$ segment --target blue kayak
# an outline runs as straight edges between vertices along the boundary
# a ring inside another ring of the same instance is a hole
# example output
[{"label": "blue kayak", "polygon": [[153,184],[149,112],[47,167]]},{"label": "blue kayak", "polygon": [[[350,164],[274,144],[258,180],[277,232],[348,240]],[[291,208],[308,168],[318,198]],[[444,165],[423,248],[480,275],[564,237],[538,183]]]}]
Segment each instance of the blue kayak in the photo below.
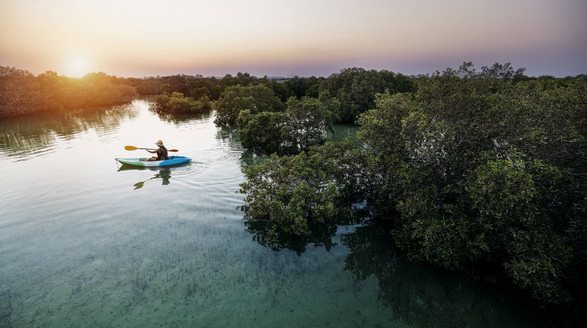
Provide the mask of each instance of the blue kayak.
[{"label": "blue kayak", "polygon": [[140,167],[164,167],[176,165],[185,164],[191,162],[191,158],[183,156],[170,156],[168,160],[158,161],[147,161],[147,158],[116,158],[117,161],[123,164],[135,166]]}]

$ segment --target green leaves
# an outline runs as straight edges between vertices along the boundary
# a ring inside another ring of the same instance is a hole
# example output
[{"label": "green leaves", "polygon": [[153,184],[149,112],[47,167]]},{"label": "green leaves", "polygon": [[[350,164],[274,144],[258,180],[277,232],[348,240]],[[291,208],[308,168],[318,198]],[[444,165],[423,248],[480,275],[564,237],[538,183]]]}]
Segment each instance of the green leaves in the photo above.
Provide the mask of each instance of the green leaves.
[{"label": "green leaves", "polygon": [[280,152],[282,141],[282,128],[285,123],[285,114],[278,112],[264,112],[253,114],[248,110],[242,110],[239,115],[237,121],[241,143],[245,149],[249,149],[257,153],[276,153]]},{"label": "green leaves", "polygon": [[344,182],[333,178],[334,170],[338,163],[330,153],[320,151],[300,154],[296,156],[285,156],[279,157],[275,155],[262,164],[249,166],[244,169],[247,180],[241,184],[241,193],[246,193],[245,204],[242,208],[249,231],[253,232],[262,243],[276,248],[298,246],[300,241],[329,244],[332,235],[336,230],[336,224],[350,221],[352,212],[350,204],[344,199],[348,194],[348,189]]},{"label": "green leaves", "polygon": [[[585,111],[587,80],[583,78],[566,80],[529,79],[508,64],[485,67],[478,73],[469,62],[459,68],[416,78],[417,90],[412,93],[384,93],[370,97],[384,86],[396,86],[402,79],[371,71],[349,69],[329,78],[321,85],[322,99],[290,99],[284,113],[256,113],[244,110],[238,119],[243,145],[256,151],[281,154],[301,154],[291,157],[273,157],[263,164],[246,168],[247,181],[242,184],[242,192],[246,194],[244,210],[247,227],[261,243],[275,248],[288,247],[300,250],[309,242],[328,245],[337,225],[354,219],[359,212],[367,218],[385,221],[391,225],[393,239],[411,258],[449,269],[489,268],[500,271],[514,283],[544,304],[564,304],[574,298],[580,300],[587,290],[582,274],[587,270],[587,121]],[[334,113],[346,121],[359,115],[359,139],[321,145]],[[326,92],[337,96],[334,100]]]},{"label": "green leaves", "polygon": [[285,112],[261,112],[255,114],[248,110],[241,110],[236,123],[238,127],[243,147],[259,153],[286,155],[292,155],[309,151],[310,147],[323,144],[327,137],[328,133],[332,131],[333,110],[339,103],[334,99],[326,99],[304,98],[300,100],[291,97],[287,103],[287,108]]},{"label": "green leaves", "polygon": [[512,242],[509,246],[509,255],[512,257],[503,264],[507,273],[517,285],[527,290],[536,298],[545,303],[563,304],[570,301],[570,291],[565,288],[566,272],[572,259],[571,254],[571,247],[548,229],[541,229],[536,227],[528,231],[512,231]]},{"label": "green leaves", "polygon": [[527,172],[525,160],[519,159],[492,159],[476,168],[471,177],[464,183],[465,189],[469,198],[471,207],[482,217],[490,218],[493,224],[507,220],[517,221],[518,220],[531,220],[534,214],[535,210],[529,207],[533,202],[537,192],[534,187],[533,176]]},{"label": "green leaves", "polygon": [[376,100],[377,108],[361,115],[359,136],[366,144],[368,157],[373,156],[370,177],[376,177],[371,204],[379,215],[395,218],[394,239],[411,257],[447,268],[462,268],[482,263],[501,267],[514,283],[545,303],[564,303],[570,295],[565,284],[565,273],[585,268],[586,264],[581,248],[586,244],[578,231],[584,231],[587,223],[576,216],[583,212],[587,177],[585,161],[586,136],[584,107],[579,106],[580,92],[586,88],[584,78],[558,84],[545,81],[524,81],[521,70],[515,70],[506,64],[483,68],[481,73],[476,72],[469,62],[460,68],[418,78],[418,90],[412,94],[380,95]]},{"label": "green leaves", "polygon": [[279,112],[283,110],[283,105],[279,98],[275,97],[272,90],[266,86],[262,85],[248,85],[250,86],[235,85],[226,88],[219,100],[214,103],[214,108],[217,112],[215,122],[217,125],[225,127],[235,126],[239,115],[242,110],[247,110],[252,114],[264,112]]},{"label": "green leaves", "polygon": [[203,97],[197,100],[189,97],[185,97],[181,92],[174,92],[170,95],[164,94],[156,97],[154,109],[157,113],[164,114],[198,114],[206,112],[211,109],[211,103],[207,97]]},{"label": "green leaves", "polygon": [[29,72],[10,67],[0,66],[0,117],[5,116],[17,115],[49,110],[74,109],[95,107],[116,105],[129,102],[136,97],[136,90],[122,79],[102,73],[90,73],[79,79],[64,77],[50,71],[35,76]]},{"label": "green leaves", "polygon": [[338,73],[332,75],[322,83],[320,88],[321,92],[327,92],[341,101],[341,105],[337,112],[337,120],[346,123],[354,123],[360,114],[374,107],[374,104],[377,94],[385,92],[395,93],[400,92],[408,92],[414,89],[413,82],[403,75],[384,70],[380,71],[372,70],[367,70],[360,68],[348,68],[342,70]]}]

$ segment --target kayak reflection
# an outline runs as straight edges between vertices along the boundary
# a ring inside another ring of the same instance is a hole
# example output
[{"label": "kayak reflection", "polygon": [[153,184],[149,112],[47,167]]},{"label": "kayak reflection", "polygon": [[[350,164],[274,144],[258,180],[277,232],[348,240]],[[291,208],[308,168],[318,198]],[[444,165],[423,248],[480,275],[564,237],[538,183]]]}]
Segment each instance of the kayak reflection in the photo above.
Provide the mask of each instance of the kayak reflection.
[{"label": "kayak reflection", "polygon": [[135,170],[149,170],[157,173],[150,178],[143,181],[138,182],[134,184],[134,191],[143,187],[145,183],[151,180],[162,179],[162,185],[166,185],[170,184],[171,174],[171,168],[152,168],[138,167],[124,164],[119,167],[118,171]]}]

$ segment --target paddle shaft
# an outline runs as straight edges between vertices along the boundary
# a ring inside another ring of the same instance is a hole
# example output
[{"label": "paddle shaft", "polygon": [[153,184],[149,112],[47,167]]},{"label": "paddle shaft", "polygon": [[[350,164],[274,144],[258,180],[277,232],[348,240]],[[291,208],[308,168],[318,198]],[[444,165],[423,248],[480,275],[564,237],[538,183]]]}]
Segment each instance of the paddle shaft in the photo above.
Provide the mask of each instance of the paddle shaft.
[{"label": "paddle shaft", "polygon": [[[146,148],[138,148],[136,149],[141,149],[145,150],[154,151],[158,149]],[[177,152],[180,150],[174,149],[168,149],[168,152]]]},{"label": "paddle shaft", "polygon": [[[149,150],[155,150],[157,149],[149,148],[144,148],[132,146],[125,146],[125,150],[129,151],[133,151],[139,149],[151,151]],[[174,149],[168,149],[169,152],[177,152],[180,150]]]}]

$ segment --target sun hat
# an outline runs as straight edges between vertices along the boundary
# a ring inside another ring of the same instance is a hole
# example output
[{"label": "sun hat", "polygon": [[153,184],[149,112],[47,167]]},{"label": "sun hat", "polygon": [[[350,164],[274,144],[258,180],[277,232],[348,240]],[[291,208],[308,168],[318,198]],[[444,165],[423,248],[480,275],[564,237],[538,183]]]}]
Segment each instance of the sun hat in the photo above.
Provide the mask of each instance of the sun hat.
[{"label": "sun hat", "polygon": [[156,142],[155,143],[156,145],[161,147],[162,145],[163,147],[163,141],[159,140]]}]

